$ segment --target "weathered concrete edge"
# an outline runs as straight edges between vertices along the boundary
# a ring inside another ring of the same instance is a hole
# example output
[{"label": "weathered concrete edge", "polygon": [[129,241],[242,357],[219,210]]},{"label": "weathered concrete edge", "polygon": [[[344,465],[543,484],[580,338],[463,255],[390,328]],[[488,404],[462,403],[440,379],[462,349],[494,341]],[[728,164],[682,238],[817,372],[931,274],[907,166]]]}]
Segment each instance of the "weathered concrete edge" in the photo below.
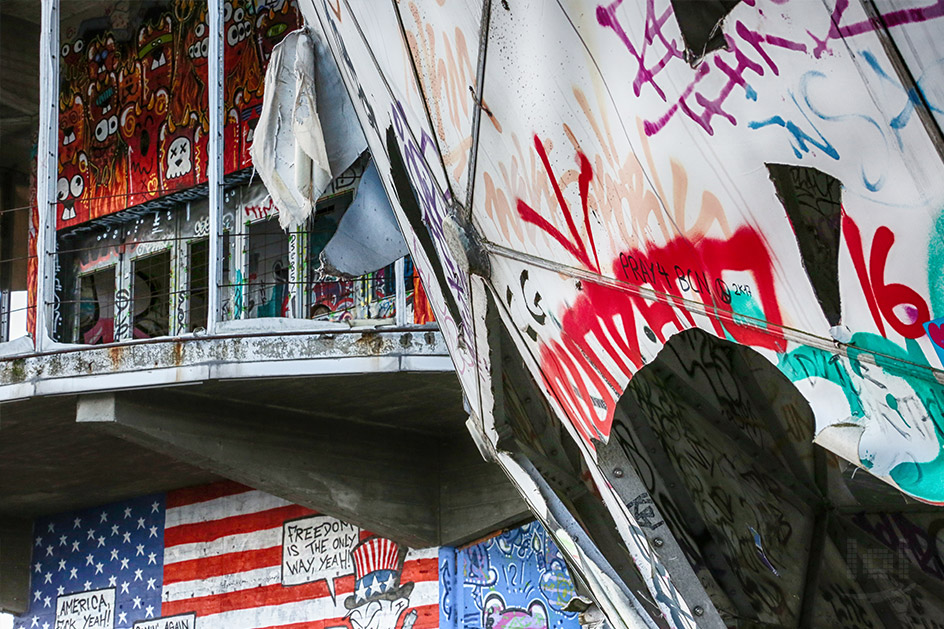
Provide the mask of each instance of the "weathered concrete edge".
[{"label": "weathered concrete edge", "polygon": [[134,388],[194,384],[208,380],[406,372],[452,372],[454,368],[441,334],[433,330],[400,331],[371,331],[344,333],[283,334],[175,339],[66,351],[18,358],[0,362],[0,403],[36,396],[75,394]]}]

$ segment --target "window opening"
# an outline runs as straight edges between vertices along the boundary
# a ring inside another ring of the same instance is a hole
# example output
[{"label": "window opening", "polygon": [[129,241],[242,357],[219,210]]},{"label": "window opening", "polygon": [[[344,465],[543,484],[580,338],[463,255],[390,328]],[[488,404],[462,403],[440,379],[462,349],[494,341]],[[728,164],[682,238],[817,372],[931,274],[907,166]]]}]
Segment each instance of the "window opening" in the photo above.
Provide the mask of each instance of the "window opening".
[{"label": "window opening", "polygon": [[288,236],[280,227],[277,215],[248,225],[248,312],[250,318],[282,317],[290,316],[289,307],[290,300],[289,285],[289,247]]},{"label": "window opening", "polygon": [[79,307],[77,313],[78,341],[88,344],[114,343],[115,291],[116,282],[115,275],[115,265],[79,277]]},{"label": "window opening", "polygon": [[150,338],[169,335],[170,269],[170,250],[133,260],[133,329],[134,338]]},{"label": "window opening", "polygon": [[208,306],[209,264],[209,240],[205,238],[190,243],[188,255],[189,269],[189,293],[188,332],[207,327]]}]

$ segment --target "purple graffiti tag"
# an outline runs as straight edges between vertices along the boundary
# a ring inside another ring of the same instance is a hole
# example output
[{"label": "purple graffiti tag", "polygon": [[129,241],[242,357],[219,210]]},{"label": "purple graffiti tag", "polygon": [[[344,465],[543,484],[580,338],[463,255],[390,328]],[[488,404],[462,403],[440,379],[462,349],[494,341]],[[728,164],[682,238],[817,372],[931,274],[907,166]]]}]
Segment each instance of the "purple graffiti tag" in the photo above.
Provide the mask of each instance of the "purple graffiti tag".
[{"label": "purple graffiti tag", "polygon": [[[938,0],[921,7],[891,11],[874,20],[866,20],[843,25],[842,20],[849,6],[849,0],[837,0],[827,20],[823,19],[821,36],[807,30],[813,46],[776,35],[766,35],[751,29],[740,20],[734,21],[734,29],[725,29],[727,48],[714,52],[712,62],[699,64],[694,70],[694,76],[664,113],[653,120],[644,121],[644,132],[650,136],[660,132],[680,111],[710,135],[714,135],[713,120],[717,115],[736,126],[738,120],[723,107],[736,86],[743,89],[746,99],[757,101],[757,94],[748,81],[748,73],[763,77],[768,71],[777,76],[780,71],[770,52],[774,48],[801,53],[811,52],[817,58],[828,52],[828,43],[832,40],[854,36],[881,28],[883,24],[889,28],[906,24],[923,22],[944,16],[944,0]],[[635,43],[626,29],[627,17],[616,15],[624,0],[614,0],[611,4],[597,6],[596,21],[617,36],[634,60],[635,76],[633,80],[634,95],[639,96],[644,85],[649,84],[663,101],[670,102],[659,83],[659,75],[673,64],[683,64],[690,71],[683,46],[665,28],[674,18],[673,6],[669,2],[663,12],[657,14],[654,0],[647,0],[643,34],[640,42]],[[776,0],[776,4],[785,4],[791,0]],[[708,76],[719,79],[705,81]],[[754,2],[744,2],[749,6],[754,6]]]}]

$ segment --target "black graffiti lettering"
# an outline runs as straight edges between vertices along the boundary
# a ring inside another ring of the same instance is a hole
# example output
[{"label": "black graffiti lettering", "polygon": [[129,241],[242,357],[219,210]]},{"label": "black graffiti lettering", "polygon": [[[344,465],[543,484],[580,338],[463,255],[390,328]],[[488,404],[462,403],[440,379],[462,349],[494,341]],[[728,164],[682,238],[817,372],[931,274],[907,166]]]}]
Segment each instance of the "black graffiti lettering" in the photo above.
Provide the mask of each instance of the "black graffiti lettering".
[{"label": "black graffiti lettering", "polygon": [[634,279],[638,282],[642,281],[638,272],[639,264],[633,256],[628,256],[628,264],[631,269],[633,273]]},{"label": "black graffiti lettering", "polygon": [[668,274],[661,264],[657,263],[659,274],[663,276],[666,289],[671,291],[671,282]]},{"label": "black graffiti lettering", "polygon": [[731,292],[724,281],[720,278],[715,278],[715,285],[718,296],[724,304],[730,304],[732,299]]},{"label": "black graffiti lettering", "polygon": [[687,278],[684,270],[680,266],[676,265],[674,267],[680,291],[683,292],[688,292],[690,289],[690,284]]}]

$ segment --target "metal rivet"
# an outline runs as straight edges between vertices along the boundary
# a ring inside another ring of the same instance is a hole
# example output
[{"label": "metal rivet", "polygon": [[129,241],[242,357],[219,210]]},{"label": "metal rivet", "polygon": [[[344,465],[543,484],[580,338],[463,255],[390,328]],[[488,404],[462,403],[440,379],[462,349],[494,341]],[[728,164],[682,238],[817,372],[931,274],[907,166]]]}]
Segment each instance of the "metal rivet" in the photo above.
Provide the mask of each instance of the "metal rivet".
[{"label": "metal rivet", "polygon": [[653,540],[653,545],[658,548],[662,547],[664,544],[664,540],[660,537],[655,537]]},{"label": "metal rivet", "polygon": [[700,606],[695,606],[692,611],[695,616],[702,616],[704,613],[704,609]]},{"label": "metal rivet", "polygon": [[622,468],[617,467],[613,469],[613,475],[617,478],[622,478],[624,474],[624,472]]}]

